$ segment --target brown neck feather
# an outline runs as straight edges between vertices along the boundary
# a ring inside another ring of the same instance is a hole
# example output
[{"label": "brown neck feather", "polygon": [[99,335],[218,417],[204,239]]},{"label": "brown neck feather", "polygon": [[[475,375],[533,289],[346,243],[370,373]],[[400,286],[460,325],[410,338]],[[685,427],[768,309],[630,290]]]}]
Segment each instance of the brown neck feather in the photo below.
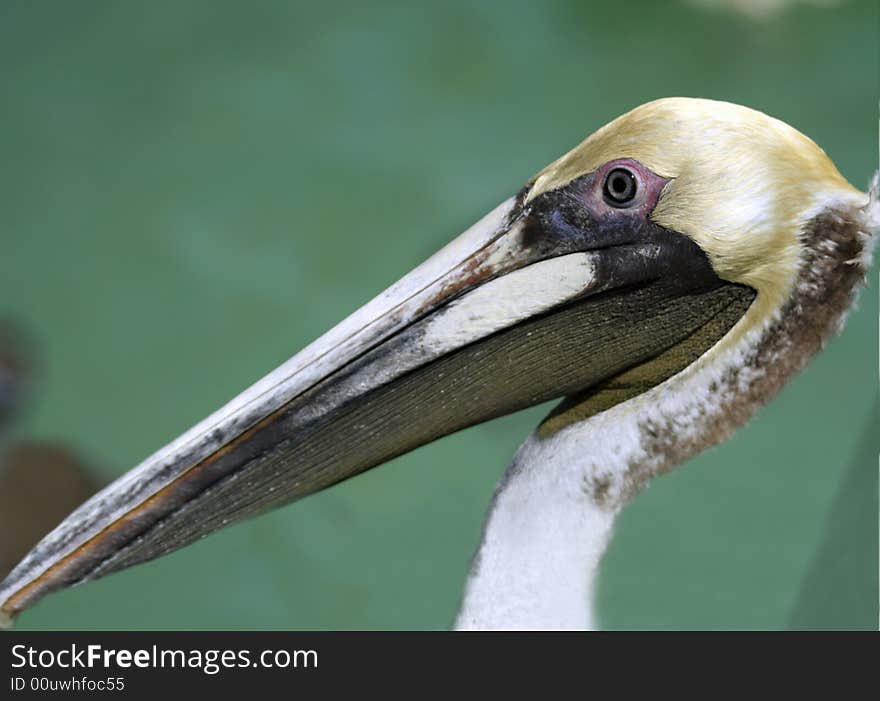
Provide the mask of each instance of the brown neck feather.
[{"label": "brown neck feather", "polygon": [[[659,457],[647,465],[635,466],[630,482],[636,491],[650,476],[668,470],[705,449],[725,440],[749,419],[755,411],[776,396],[786,382],[803,368],[843,326],[845,319],[866,276],[863,260],[870,239],[863,229],[862,212],[856,208],[848,210],[826,210],[814,219],[805,230],[802,240],[804,253],[793,293],[775,320],[766,327],[758,342],[742,356],[742,362],[729,365],[709,390],[721,399],[714,410],[703,416],[701,430],[679,433],[670,422],[650,420],[640,425],[647,452]],[[647,468],[647,474],[641,474],[641,468]]]},{"label": "brown neck feather", "polygon": [[[766,323],[758,335],[746,334],[736,346],[703,364],[693,362],[730,328],[730,319],[720,319],[721,331],[711,328],[703,338],[700,333],[643,366],[633,368],[582,395],[570,398],[556,409],[540,427],[530,444],[531,449],[545,445],[548,457],[564,455],[582,472],[585,493],[601,508],[617,509],[653,478],[727,438],[769,400],[839,331],[863,281],[870,238],[864,231],[866,226],[864,212],[854,207],[849,210],[827,210],[815,218],[804,231],[799,272],[791,296],[775,317]],[[744,311],[735,299],[729,308],[740,317]]]}]

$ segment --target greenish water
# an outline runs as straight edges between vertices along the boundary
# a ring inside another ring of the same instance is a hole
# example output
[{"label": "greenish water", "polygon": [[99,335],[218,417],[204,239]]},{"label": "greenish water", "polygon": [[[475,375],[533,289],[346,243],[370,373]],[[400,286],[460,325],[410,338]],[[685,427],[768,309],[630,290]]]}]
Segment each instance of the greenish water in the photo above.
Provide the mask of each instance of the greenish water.
[{"label": "greenish water", "polygon": [[[834,10],[799,6],[764,24],[675,2],[343,3],[155,2],[2,3],[0,14],[0,314],[28,323],[43,348],[47,371],[21,435],[67,440],[111,476],[125,471],[345,316],[515,190],[534,172],[608,120],[642,102],[665,95],[692,95],[737,101],[778,116],[817,140],[852,183],[864,188],[876,166],[878,55],[876,2],[849,2]],[[655,482],[624,514],[604,566],[599,599],[602,623],[609,628],[698,628],[877,627],[876,273],[871,284],[842,336],[735,438]],[[450,625],[492,488],[516,447],[547,409],[539,408],[451,436],[313,498],[220,533],[167,558],[49,598],[20,621],[21,628],[441,628]]]}]

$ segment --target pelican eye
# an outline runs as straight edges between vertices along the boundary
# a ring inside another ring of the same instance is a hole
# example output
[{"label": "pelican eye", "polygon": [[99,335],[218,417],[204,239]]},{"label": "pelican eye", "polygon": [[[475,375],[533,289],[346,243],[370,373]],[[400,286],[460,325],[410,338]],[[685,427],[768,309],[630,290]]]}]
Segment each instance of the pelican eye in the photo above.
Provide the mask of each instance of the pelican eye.
[{"label": "pelican eye", "polygon": [[637,190],[637,183],[636,178],[630,170],[623,168],[615,168],[608,173],[605,179],[603,190],[603,195],[606,202],[612,206],[619,207],[628,205],[635,197]]}]

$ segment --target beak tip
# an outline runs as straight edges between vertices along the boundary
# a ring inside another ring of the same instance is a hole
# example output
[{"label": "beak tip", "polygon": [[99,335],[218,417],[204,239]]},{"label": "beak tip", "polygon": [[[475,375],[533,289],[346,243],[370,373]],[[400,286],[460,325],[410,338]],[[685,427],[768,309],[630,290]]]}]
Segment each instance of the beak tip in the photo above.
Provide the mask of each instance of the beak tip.
[{"label": "beak tip", "polygon": [[10,629],[13,625],[15,619],[13,614],[8,612],[4,609],[0,607],[0,630]]}]

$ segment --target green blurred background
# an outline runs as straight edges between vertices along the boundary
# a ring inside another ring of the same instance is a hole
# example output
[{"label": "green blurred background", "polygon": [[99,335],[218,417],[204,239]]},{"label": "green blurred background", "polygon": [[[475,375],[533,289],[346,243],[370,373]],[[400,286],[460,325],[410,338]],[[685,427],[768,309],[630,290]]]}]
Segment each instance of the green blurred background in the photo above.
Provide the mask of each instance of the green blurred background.
[{"label": "green blurred background", "polygon": [[[4,2],[0,6],[0,313],[29,327],[46,369],[18,435],[64,440],[93,461],[107,479],[125,471],[326,330],[513,192],[533,173],[611,118],[647,100],[672,94],[741,102],[779,117],[817,140],[851,182],[864,189],[877,163],[878,13],[876,1],[793,6],[765,16],[683,2],[335,2]],[[877,628],[877,290],[875,274],[842,336],[733,440],[655,482],[623,515],[602,572],[598,609],[605,628]],[[457,434],[286,509],[229,529],[169,557],[49,598],[19,620],[20,629],[132,629],[445,628],[451,623],[492,488],[519,443],[548,409],[542,407]]]}]

